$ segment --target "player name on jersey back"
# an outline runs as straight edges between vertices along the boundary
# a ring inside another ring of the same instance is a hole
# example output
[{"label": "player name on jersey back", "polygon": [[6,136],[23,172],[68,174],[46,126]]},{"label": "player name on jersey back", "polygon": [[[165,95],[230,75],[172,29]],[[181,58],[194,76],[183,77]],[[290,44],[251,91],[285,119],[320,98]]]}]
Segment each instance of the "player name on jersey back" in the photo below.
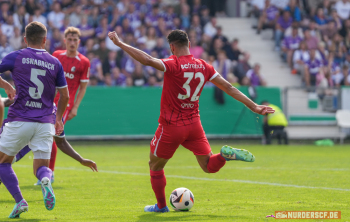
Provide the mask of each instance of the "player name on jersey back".
[{"label": "player name on jersey back", "polygon": [[40,66],[46,68],[50,70],[54,70],[55,66],[55,64],[49,63],[45,61],[31,58],[22,58],[22,64],[35,65]]},{"label": "player name on jersey back", "polygon": [[33,101],[27,101],[25,106],[36,108],[42,108],[42,103]]},{"label": "player name on jersey back", "polygon": [[0,72],[11,71],[12,73],[12,77],[16,87],[16,91],[15,102],[9,107],[8,114],[8,122],[18,121],[48,123],[55,124],[55,117],[53,114],[53,102],[57,88],[63,88],[67,87],[67,84],[61,63],[44,49],[25,48],[11,53],[5,56],[0,63]]}]

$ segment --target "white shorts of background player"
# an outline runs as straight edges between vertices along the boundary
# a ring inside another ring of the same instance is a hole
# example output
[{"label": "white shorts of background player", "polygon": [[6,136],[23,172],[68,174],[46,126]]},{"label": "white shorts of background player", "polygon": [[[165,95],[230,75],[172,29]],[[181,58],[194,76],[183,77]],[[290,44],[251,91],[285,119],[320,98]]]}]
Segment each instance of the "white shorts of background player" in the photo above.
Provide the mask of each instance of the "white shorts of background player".
[{"label": "white shorts of background player", "polygon": [[27,122],[17,121],[6,123],[0,136],[0,151],[4,153],[9,156],[15,156],[21,149],[27,145],[32,150],[34,155],[34,159],[50,159],[53,140],[53,136],[55,135],[55,129],[53,124],[49,123]]}]

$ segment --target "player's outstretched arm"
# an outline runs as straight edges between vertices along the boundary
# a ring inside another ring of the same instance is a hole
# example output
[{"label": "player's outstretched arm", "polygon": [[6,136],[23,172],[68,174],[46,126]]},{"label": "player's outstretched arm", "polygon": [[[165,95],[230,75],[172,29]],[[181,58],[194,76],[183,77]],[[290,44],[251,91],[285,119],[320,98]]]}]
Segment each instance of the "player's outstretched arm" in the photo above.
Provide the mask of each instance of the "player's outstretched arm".
[{"label": "player's outstretched arm", "polygon": [[249,109],[258,114],[264,115],[269,113],[273,113],[276,111],[272,108],[267,106],[261,105],[259,105],[255,103],[245,95],[236,88],[234,87],[220,75],[214,78],[214,79],[210,81],[226,93],[235,99],[241,102],[249,108]]},{"label": "player's outstretched arm", "polygon": [[15,98],[16,92],[16,91],[12,85],[5,80],[0,77],[0,88],[6,89],[5,90],[5,91],[8,96],[10,100],[11,98],[11,100]]},{"label": "player's outstretched arm", "polygon": [[142,64],[148,66],[150,66],[160,71],[165,71],[165,68],[161,60],[153,57],[142,51],[129,45],[122,42],[119,38],[116,32],[110,32],[109,31],[108,36],[113,42],[113,43],[119,47],[133,58]]},{"label": "player's outstretched arm", "polygon": [[68,116],[67,120],[70,120],[74,118],[77,114],[79,106],[85,95],[88,84],[88,82],[81,82],[79,88],[74,105]]},{"label": "player's outstretched arm", "polygon": [[68,104],[69,100],[69,94],[68,87],[63,87],[65,88],[58,88],[58,92],[60,93],[60,97],[58,101],[57,107],[56,120],[55,127],[56,131],[56,135],[60,135],[63,131],[64,128],[62,120],[63,114]]},{"label": "player's outstretched arm", "polygon": [[79,162],[83,165],[88,167],[92,169],[92,171],[94,171],[98,172],[97,166],[95,162],[91,160],[87,159],[85,159],[78,154],[68,142],[64,136],[64,138],[54,137],[57,147],[64,153]]}]

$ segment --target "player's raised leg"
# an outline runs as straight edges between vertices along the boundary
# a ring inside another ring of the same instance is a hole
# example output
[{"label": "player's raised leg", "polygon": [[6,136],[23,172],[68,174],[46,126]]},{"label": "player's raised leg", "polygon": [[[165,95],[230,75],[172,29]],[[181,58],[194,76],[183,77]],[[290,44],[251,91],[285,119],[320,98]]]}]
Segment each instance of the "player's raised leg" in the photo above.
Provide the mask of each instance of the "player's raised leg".
[{"label": "player's raised leg", "polygon": [[215,173],[219,171],[226,163],[226,161],[235,160],[239,160],[249,162],[253,162],[256,158],[249,151],[241,149],[237,149],[227,146],[222,146],[220,153],[216,154],[212,153],[210,145],[207,139],[204,131],[200,121],[198,121],[188,126],[189,130],[189,134],[186,140],[181,144],[186,148],[193,152],[196,156],[198,162],[204,172],[209,173]]},{"label": "player's raised leg", "polygon": [[238,160],[248,162],[253,162],[255,161],[255,157],[252,153],[247,150],[243,149],[240,149],[234,148],[226,145],[222,147],[220,152],[221,156],[225,158],[227,161],[234,160]]},{"label": "player's raised leg", "polygon": [[196,155],[197,160],[204,172],[209,173],[215,173],[219,171],[226,163],[226,161],[235,160],[239,160],[249,162],[254,162],[255,158],[253,154],[246,150],[233,148],[229,146],[225,145],[221,149],[220,153],[216,154],[210,153],[206,155]]},{"label": "player's raised leg", "polygon": [[2,182],[6,187],[15,200],[16,203],[13,209],[13,210],[9,216],[9,218],[19,218],[20,214],[24,212],[28,211],[28,204],[23,198],[21,191],[20,191],[18,179],[15,173],[12,168],[11,163],[15,155],[11,156],[10,156],[0,151],[0,178]]},{"label": "player's raised leg", "polygon": [[220,153],[216,154],[210,153],[206,155],[196,155],[197,160],[204,172],[209,173],[215,173],[219,171],[226,163],[226,161],[235,160],[240,160],[248,162],[253,162],[255,159],[254,155],[248,151],[247,150],[237,149],[224,145],[221,149]]},{"label": "player's raised leg", "polygon": [[200,166],[204,172],[209,173],[215,173],[219,171],[226,163],[226,160],[219,154],[213,154],[211,151],[209,154],[205,155],[196,155],[197,160]]}]

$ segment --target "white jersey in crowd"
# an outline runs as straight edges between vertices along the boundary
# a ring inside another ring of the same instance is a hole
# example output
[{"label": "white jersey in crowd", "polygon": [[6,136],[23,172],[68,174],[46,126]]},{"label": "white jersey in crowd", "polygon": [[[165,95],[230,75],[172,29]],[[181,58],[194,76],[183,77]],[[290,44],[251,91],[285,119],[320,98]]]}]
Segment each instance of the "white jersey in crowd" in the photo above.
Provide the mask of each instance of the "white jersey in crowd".
[{"label": "white jersey in crowd", "polygon": [[344,20],[349,18],[350,14],[350,4],[347,0],[344,4],[343,0],[339,0],[338,3],[337,1],[334,7],[336,10],[340,18]]}]

